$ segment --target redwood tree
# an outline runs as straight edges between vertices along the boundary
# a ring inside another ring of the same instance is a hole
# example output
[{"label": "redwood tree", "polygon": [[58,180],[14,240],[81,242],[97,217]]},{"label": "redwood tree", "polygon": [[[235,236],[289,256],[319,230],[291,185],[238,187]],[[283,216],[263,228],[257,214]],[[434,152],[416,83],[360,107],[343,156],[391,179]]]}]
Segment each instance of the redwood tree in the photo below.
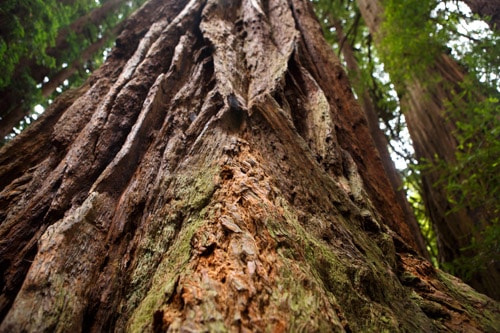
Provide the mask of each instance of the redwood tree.
[{"label": "redwood tree", "polygon": [[472,12],[484,18],[492,29],[500,31],[500,0],[463,0],[470,8]]},{"label": "redwood tree", "polygon": [[413,251],[414,244],[370,136],[365,117],[353,97],[344,72],[322,36],[307,0],[178,1],[151,0],[131,17],[106,63],[80,88],[61,95],[41,119],[0,151],[0,202],[1,332],[32,331],[236,331],[481,331],[495,332],[500,326],[500,305],[436,268]]},{"label": "redwood tree", "polygon": [[[423,190],[422,194],[426,209],[436,232],[439,254],[439,262],[444,265],[449,264],[457,260],[471,260],[480,253],[480,249],[471,247],[472,239],[482,241],[485,228],[492,225],[497,213],[492,209],[472,208],[466,205],[462,207],[454,207],[446,187],[442,180],[445,174],[443,170],[436,167],[440,161],[452,165],[456,164],[456,153],[459,148],[456,121],[467,121],[467,105],[478,105],[484,98],[479,87],[468,94],[463,94],[467,73],[463,67],[449,55],[436,50],[436,45],[425,45],[427,52],[422,52],[423,46],[417,39],[414,43],[422,48],[415,47],[408,42],[413,49],[396,46],[401,52],[393,57],[397,59],[387,67],[389,72],[394,75],[396,88],[400,94],[401,104],[417,159],[427,167],[423,169],[421,176]],[[385,17],[393,14],[383,6],[391,3],[392,8],[401,8],[419,18],[407,23],[411,27],[396,25],[401,32],[414,31],[415,36],[419,36],[418,26],[425,27],[426,9],[421,9],[420,1],[413,1],[411,5],[420,7],[405,7],[399,2],[385,2],[378,0],[357,0],[358,6],[369,29],[379,47],[383,49],[388,30],[381,27]],[[472,286],[498,300],[500,296],[498,285],[500,281],[500,271],[498,267],[498,254],[483,263],[473,273],[456,271]],[[471,176],[465,173],[460,176],[461,182]],[[397,68],[396,61],[407,63]],[[449,112],[450,106],[459,111]],[[397,35],[399,31],[392,31],[392,36]],[[411,66],[419,69],[412,71]]]}]

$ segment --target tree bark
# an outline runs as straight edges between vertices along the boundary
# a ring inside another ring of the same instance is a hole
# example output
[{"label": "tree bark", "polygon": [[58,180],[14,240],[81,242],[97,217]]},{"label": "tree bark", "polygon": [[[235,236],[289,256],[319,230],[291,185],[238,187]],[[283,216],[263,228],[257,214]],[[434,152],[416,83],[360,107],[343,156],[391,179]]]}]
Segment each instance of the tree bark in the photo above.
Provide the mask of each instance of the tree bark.
[{"label": "tree bark", "polygon": [[[390,155],[388,147],[389,143],[385,135],[379,126],[379,112],[368,91],[365,88],[360,94],[359,99],[366,117],[371,136],[373,139],[383,166],[399,204],[403,211],[405,220],[408,225],[416,244],[418,252],[423,256],[430,260],[430,257],[416,218],[406,196],[401,177],[394,164]],[[334,18],[330,18],[333,23],[339,40],[339,45],[342,45],[341,50],[345,60],[348,71],[352,73],[353,84],[361,85],[361,72],[354,54],[354,50],[344,34],[342,23]]]},{"label": "tree bark", "polygon": [[0,202],[1,332],[40,331],[265,331],[451,331],[458,330],[494,332],[500,325],[500,305],[432,266],[407,245],[413,242],[373,144],[362,111],[353,98],[345,73],[322,37],[308,0],[235,1],[228,5],[219,1],[177,1],[151,0],[131,19],[110,57],[82,88],[63,94],[39,121],[2,149],[0,156]]},{"label": "tree bark", "polygon": [[472,12],[484,18],[491,28],[493,30],[500,31],[500,0],[463,0],[468,5]]},{"label": "tree bark", "polygon": [[[458,63],[447,55],[441,54],[434,59],[434,63],[427,68],[426,75],[415,77],[404,82],[404,86],[396,87],[404,93],[401,102],[401,107],[404,114],[417,159],[423,163],[436,163],[436,157],[447,163],[454,164],[458,144],[454,135],[456,128],[452,121],[446,114],[446,104],[454,99],[455,95],[461,92],[460,84],[464,81],[465,73]],[[436,184],[443,174],[435,168],[430,168],[422,171],[423,198],[425,206],[436,232],[440,263],[448,263],[465,255],[470,256],[477,254],[472,250],[465,251],[461,250],[470,246],[472,238],[481,239],[481,233],[485,225],[478,225],[482,214],[464,208],[454,212],[450,212],[452,207],[444,187]],[[500,291],[497,286],[500,280],[500,273],[497,263],[493,260],[466,281],[475,288],[498,300],[500,299]],[[383,15],[383,8],[378,0],[357,0],[358,5],[368,27],[376,42],[379,43],[382,37],[379,29]],[[425,81],[424,77],[429,78],[429,82]]]}]

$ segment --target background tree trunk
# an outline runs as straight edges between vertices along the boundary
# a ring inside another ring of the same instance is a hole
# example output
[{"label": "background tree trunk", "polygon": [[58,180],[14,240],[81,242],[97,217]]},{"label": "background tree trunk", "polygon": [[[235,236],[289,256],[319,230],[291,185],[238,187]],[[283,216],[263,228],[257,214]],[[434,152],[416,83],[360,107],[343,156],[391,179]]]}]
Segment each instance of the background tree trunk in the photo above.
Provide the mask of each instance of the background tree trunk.
[{"label": "background tree trunk", "polygon": [[470,8],[472,12],[484,18],[489,25],[493,30],[500,31],[500,0],[463,0]]},{"label": "background tree trunk", "polygon": [[[460,93],[462,89],[460,85],[464,80],[465,75],[462,69],[449,55],[441,54],[436,57],[433,62],[426,70],[426,74],[408,80],[396,88],[403,92],[401,106],[414,147],[416,158],[422,163],[436,164],[436,157],[447,163],[454,164],[458,143],[454,135],[456,129],[452,119],[446,115],[446,104],[454,100],[456,95]],[[436,184],[442,177],[442,172],[432,167],[422,171],[423,198],[425,206],[436,232],[439,254],[439,262],[448,263],[463,256],[475,256],[475,250],[462,251],[470,246],[472,238],[481,239],[480,233],[485,226],[479,224],[482,212],[471,211],[465,208],[451,212],[452,207],[444,186]],[[496,299],[500,299],[500,291],[497,286],[500,280],[500,272],[497,268],[498,264],[493,261],[488,263],[472,277],[467,280],[472,286]],[[358,5],[368,27],[375,41],[379,43],[382,37],[380,30],[383,14],[383,10],[379,0],[358,0]]]},{"label": "background tree trunk", "polygon": [[450,276],[435,269],[407,244],[413,241],[372,142],[364,115],[354,100],[345,74],[321,34],[308,0],[235,1],[229,6],[219,1],[174,1],[152,0],[131,18],[109,59],[82,88],[63,94],[39,121],[2,149],[0,156],[0,202],[1,332],[40,331],[174,331],[178,330],[281,331],[495,331],[500,326],[499,305]]}]

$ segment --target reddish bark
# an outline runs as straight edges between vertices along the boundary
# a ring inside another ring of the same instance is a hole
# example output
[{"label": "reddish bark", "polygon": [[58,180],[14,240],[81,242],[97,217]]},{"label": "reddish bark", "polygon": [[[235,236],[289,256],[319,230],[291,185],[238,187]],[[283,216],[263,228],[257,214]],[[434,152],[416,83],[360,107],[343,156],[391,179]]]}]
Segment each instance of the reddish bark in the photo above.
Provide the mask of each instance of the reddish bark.
[{"label": "reddish bark", "polygon": [[[244,331],[328,331],[437,330],[441,328],[493,331],[499,323],[499,305],[429,266],[399,235],[387,227],[392,223],[406,238],[401,212],[374,148],[362,111],[355,102],[344,73],[322,36],[307,0],[240,1],[228,7],[216,1],[155,1],[148,2],[130,22],[109,58],[81,90],[63,94],[34,126],[3,148],[0,155],[0,217],[0,257],[2,280],[0,332],[25,331]],[[15,158],[19,151],[31,152]]]},{"label": "reddish bark", "polygon": [[[404,220],[408,226],[414,239],[419,253],[430,260],[426,245],[419,227],[418,223],[407,199],[406,194],[403,188],[403,183],[400,174],[396,169],[389,152],[388,145],[388,140],[379,126],[379,112],[368,91],[365,88],[359,98],[368,122],[368,126],[387,176],[391,184],[397,200],[404,213]],[[344,34],[341,22],[333,18],[330,18],[334,25],[339,41],[339,45],[342,45],[342,53],[346,62],[347,69],[352,73],[353,83],[361,87],[361,73],[352,47]]]}]

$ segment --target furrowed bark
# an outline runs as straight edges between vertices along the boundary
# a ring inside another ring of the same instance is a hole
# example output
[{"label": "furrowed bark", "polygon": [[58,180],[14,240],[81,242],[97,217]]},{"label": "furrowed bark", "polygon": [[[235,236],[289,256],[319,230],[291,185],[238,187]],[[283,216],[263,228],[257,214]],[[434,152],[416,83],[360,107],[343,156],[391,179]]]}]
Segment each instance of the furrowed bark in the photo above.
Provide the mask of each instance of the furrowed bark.
[{"label": "furrowed bark", "polygon": [[[412,251],[398,205],[389,201],[394,195],[375,154],[361,110],[354,100],[344,73],[323,39],[307,0],[234,1],[230,7],[218,1],[151,1],[133,19],[151,20],[147,33],[125,31],[106,64],[93,75],[87,84],[58,109],[54,107],[29,134],[23,134],[3,148],[0,173],[4,188],[1,194],[0,254],[2,271],[2,319],[0,331],[225,331],[358,331],[455,329],[459,327],[493,331],[499,323],[499,305],[439,271]],[[46,150],[18,159],[9,159],[21,145],[28,148],[36,144]],[[127,36],[141,36],[138,44]]]},{"label": "furrowed bark", "polygon": [[[400,173],[398,172],[390,155],[388,147],[389,143],[384,133],[379,126],[379,112],[368,90],[364,89],[359,99],[366,117],[371,136],[373,139],[383,166],[393,190],[395,192],[398,203],[403,211],[405,221],[408,226],[415,241],[416,248],[421,255],[430,260],[428,251],[417,221],[410,205],[407,199]],[[342,45],[342,53],[345,60],[347,69],[353,73],[351,81],[361,87],[361,73],[352,47],[344,34],[342,24],[339,20],[331,17],[331,22],[333,22],[340,45]]]}]

